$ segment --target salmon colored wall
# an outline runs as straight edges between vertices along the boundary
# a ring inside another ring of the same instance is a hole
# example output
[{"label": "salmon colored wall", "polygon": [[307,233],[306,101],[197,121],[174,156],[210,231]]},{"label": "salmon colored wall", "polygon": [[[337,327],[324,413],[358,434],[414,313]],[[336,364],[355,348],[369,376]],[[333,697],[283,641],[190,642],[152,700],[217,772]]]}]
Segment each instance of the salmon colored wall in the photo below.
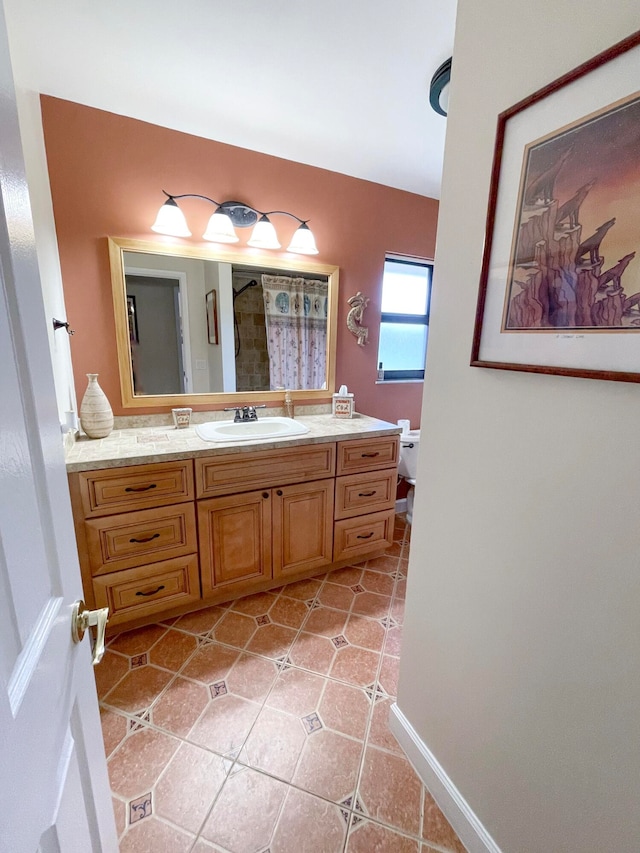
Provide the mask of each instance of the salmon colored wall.
[{"label": "salmon colored wall", "polygon": [[[355,392],[357,411],[395,422],[399,418],[410,418],[413,429],[419,426],[422,384],[375,385],[382,271],[385,254],[390,252],[431,259],[434,255],[438,202],[432,199],[290,161],[193,136],[55,98],[41,96],[42,117],[68,321],[76,331],[71,343],[77,396],[81,401],[86,385],[85,373],[96,372],[116,414],[132,414],[121,407],[107,243],[106,236],[158,240],[149,229],[163,200],[162,189],[175,193],[200,193],[219,200],[239,199],[261,210],[283,209],[309,220],[321,253],[313,259],[340,267],[339,319],[336,381]],[[347,299],[359,290],[371,298],[364,320],[370,331],[368,344],[361,348],[346,327]],[[181,201],[193,235],[202,234],[213,208],[200,200]],[[170,241],[216,248],[194,238]],[[288,221],[278,216],[275,227],[283,235]],[[135,413],[166,411],[167,408],[136,409]],[[366,138],[353,143],[366,146]]]}]

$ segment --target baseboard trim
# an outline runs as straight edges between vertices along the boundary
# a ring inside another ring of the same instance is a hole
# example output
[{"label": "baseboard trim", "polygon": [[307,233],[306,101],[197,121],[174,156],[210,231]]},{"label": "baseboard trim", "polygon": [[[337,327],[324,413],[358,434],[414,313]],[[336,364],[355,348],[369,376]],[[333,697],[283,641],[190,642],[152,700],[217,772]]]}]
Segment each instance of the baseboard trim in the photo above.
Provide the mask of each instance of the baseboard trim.
[{"label": "baseboard trim", "polygon": [[501,853],[500,849],[442,767],[394,701],[391,707],[389,722],[390,728],[425,785],[467,849],[469,853]]},{"label": "baseboard trim", "polygon": [[406,497],[401,499],[397,499],[395,503],[395,510],[396,514],[403,513],[407,511],[407,501]]}]

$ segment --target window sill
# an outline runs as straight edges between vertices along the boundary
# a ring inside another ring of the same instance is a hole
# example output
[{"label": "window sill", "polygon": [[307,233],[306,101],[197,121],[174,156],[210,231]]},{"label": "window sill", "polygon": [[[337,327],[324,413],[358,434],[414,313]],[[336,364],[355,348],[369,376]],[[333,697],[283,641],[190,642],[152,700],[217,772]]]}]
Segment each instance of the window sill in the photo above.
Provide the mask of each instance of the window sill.
[{"label": "window sill", "polygon": [[396,380],[376,380],[374,384],[378,385],[403,384],[423,384],[425,379],[398,379]]}]

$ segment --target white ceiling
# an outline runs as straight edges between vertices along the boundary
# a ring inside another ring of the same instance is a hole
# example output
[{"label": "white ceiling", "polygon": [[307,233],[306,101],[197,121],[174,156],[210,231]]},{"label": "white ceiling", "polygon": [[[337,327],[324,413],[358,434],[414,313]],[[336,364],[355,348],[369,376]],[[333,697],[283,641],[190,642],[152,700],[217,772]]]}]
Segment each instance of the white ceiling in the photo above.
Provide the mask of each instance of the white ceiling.
[{"label": "white ceiling", "polygon": [[105,0],[4,0],[16,85],[171,128],[437,198],[440,190],[446,120],[431,110],[428,99],[429,82],[436,68],[452,53],[456,0]]}]

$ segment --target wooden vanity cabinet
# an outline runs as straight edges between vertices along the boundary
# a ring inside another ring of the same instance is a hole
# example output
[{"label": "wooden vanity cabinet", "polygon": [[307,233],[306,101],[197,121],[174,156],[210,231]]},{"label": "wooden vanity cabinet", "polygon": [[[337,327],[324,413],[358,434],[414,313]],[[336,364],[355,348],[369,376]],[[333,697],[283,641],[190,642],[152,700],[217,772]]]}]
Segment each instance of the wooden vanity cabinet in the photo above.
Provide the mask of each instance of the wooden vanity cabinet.
[{"label": "wooden vanity cabinet", "polygon": [[399,437],[385,436],[365,439],[312,443],[283,449],[214,454],[180,461],[138,465],[69,474],[69,479],[86,603],[90,608],[109,606],[111,628],[132,627],[289,582],[383,553],[393,542]]},{"label": "wooden vanity cabinet", "polygon": [[397,468],[399,456],[399,440],[397,436],[383,436],[373,438],[338,442],[337,449],[336,492],[333,561],[360,560],[374,549],[387,548],[393,544]]},{"label": "wooden vanity cabinet", "polygon": [[137,620],[154,618],[176,607],[195,607],[201,599],[194,497],[193,460],[131,466],[70,474],[69,480],[83,583],[85,601],[90,608],[109,606],[111,627]]}]

